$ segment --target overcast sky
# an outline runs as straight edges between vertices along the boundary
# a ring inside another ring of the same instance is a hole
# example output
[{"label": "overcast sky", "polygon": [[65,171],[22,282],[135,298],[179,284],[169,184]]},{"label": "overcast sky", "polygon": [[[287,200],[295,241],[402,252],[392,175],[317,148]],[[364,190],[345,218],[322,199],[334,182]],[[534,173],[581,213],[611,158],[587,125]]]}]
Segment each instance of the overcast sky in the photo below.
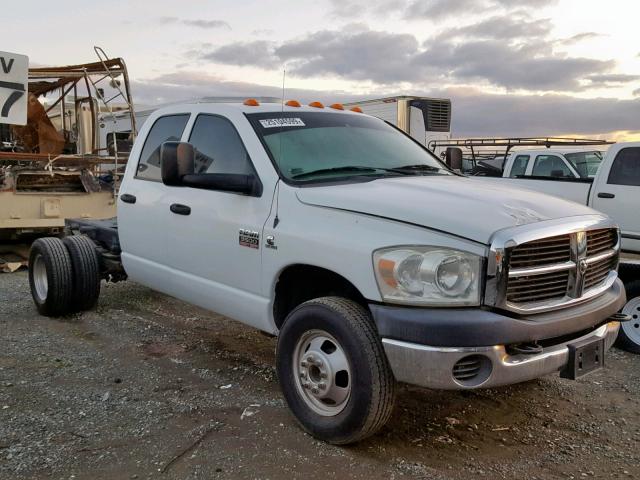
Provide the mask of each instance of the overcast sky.
[{"label": "overcast sky", "polygon": [[230,95],[281,95],[283,70],[286,70],[286,97],[304,100],[340,101],[402,94],[447,97],[453,101],[453,134],[458,137],[484,135],[575,135],[640,140],[640,2],[634,0],[385,0],[152,0],[93,2],[82,0],[56,0],[53,10],[49,1],[23,0],[4,9],[0,49],[29,55],[32,64],[53,65],[93,61],[92,45],[101,45],[109,55],[124,57],[129,68],[135,102],[150,105],[203,96]]}]

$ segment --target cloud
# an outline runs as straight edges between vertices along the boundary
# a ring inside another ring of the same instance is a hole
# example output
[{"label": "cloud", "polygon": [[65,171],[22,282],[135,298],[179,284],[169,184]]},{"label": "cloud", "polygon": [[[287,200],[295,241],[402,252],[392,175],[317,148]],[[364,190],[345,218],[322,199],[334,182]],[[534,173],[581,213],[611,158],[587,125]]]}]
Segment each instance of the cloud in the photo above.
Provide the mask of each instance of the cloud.
[{"label": "cloud", "polygon": [[457,89],[449,92],[453,100],[453,127],[455,135],[464,137],[472,135],[487,136],[497,135],[514,136],[531,136],[569,134],[590,135],[605,135],[612,132],[623,130],[630,131],[638,129],[637,119],[640,114],[640,99],[632,100],[621,100],[609,98],[586,99],[562,95],[491,95]]},{"label": "cloud", "polygon": [[230,25],[226,21],[218,20],[189,19],[183,19],[178,17],[172,16],[166,16],[158,18],[161,24],[178,24],[195,27],[206,29],[215,29],[222,28],[231,29]]},{"label": "cloud", "polygon": [[437,20],[458,15],[464,13],[476,13],[486,9],[486,3],[476,0],[420,0],[411,2],[404,13],[405,18],[412,19],[426,19]]},{"label": "cloud", "polygon": [[357,80],[370,80],[381,83],[413,81],[420,79],[423,68],[412,69],[411,66],[420,45],[413,35],[368,30],[357,32],[344,31],[340,32],[324,30],[309,35],[304,38],[287,42],[276,48],[273,54],[289,64],[291,73],[300,77],[335,76]]},{"label": "cloud", "polygon": [[567,46],[576,44],[582,41],[607,36],[607,35],[595,32],[583,32],[564,39],[556,40],[556,43]]},{"label": "cloud", "polygon": [[[357,101],[400,93],[407,93],[434,97],[451,98],[453,107],[452,126],[454,136],[460,138],[475,136],[519,136],[560,135],[564,134],[598,136],[610,136],[619,131],[637,131],[640,114],[640,98],[633,100],[622,100],[607,98],[586,99],[562,95],[503,95],[487,94],[470,88],[454,88],[441,90],[401,92],[380,90],[369,95],[357,94],[340,91],[335,92],[300,89],[287,89],[286,97],[298,99],[306,103],[313,100],[319,100],[327,103]],[[256,96],[281,96],[281,87],[260,85],[255,83],[227,81],[218,76],[186,71],[182,71],[144,80],[134,80],[131,84],[137,103],[150,105],[209,96],[239,96],[244,98]]]},{"label": "cloud", "polygon": [[[230,81],[220,76],[194,71],[184,70],[151,78],[132,80],[131,84],[136,104],[147,106],[157,105],[214,96],[228,96],[248,98],[252,97],[267,96],[281,98],[282,92],[282,86],[272,86],[240,81]],[[294,98],[306,102],[317,100],[326,102],[347,101],[357,97],[352,94],[336,91],[332,92],[304,89],[286,88],[286,95],[288,99]]]},{"label": "cloud", "polygon": [[348,18],[361,17],[363,13],[370,11],[375,14],[393,14],[403,10],[406,3],[404,0],[370,0],[366,1],[362,0],[329,0],[331,7],[330,16],[338,18]]},{"label": "cloud", "polygon": [[460,81],[485,80],[492,84],[510,89],[524,89],[542,91],[576,91],[582,89],[580,80],[588,75],[607,72],[615,66],[615,62],[584,58],[559,56],[545,50],[549,47],[545,44],[535,45],[526,44],[515,46],[510,46],[498,40],[487,40],[453,45],[435,45],[417,57],[416,63],[438,67],[449,72],[449,78]]},{"label": "cloud", "polygon": [[[380,84],[406,83],[471,82],[483,82],[508,89],[524,89],[540,91],[577,91],[583,89],[582,80],[591,75],[608,74],[616,62],[554,54],[553,43],[544,38],[551,28],[549,23],[543,20],[528,38],[509,38],[521,20],[517,18],[505,21],[503,27],[497,28],[495,17],[468,27],[470,29],[458,28],[445,31],[421,45],[413,35],[371,30],[361,25],[357,28],[346,27],[341,30],[323,30],[278,44],[268,41],[241,42],[228,44],[202,54],[201,59],[224,64],[258,66],[269,69],[285,64],[292,75],[304,78],[333,77],[359,81],[369,81]],[[473,39],[465,38],[469,31]]]},{"label": "cloud", "polygon": [[436,21],[464,14],[475,14],[493,12],[500,10],[511,12],[518,9],[535,10],[557,3],[557,0],[413,0],[409,1],[395,0],[329,0],[332,7],[331,15],[335,17],[361,18],[365,13],[382,14],[397,14],[409,20],[431,20]]},{"label": "cloud", "polygon": [[640,80],[640,75],[623,74],[607,73],[608,74],[603,74],[589,75],[588,80],[594,83],[618,83],[616,84],[628,83]]},{"label": "cloud", "polygon": [[520,13],[509,16],[498,15],[487,18],[476,23],[460,27],[452,28],[441,33],[439,40],[446,38],[450,39],[459,38],[488,39],[502,39],[510,41],[526,39],[542,39],[548,36],[554,27],[550,19],[533,19],[521,11]]},{"label": "cloud", "polygon": [[274,43],[263,40],[255,40],[257,41],[232,43],[216,48],[208,53],[201,54],[201,59],[229,65],[244,65],[255,66],[269,69],[277,67],[282,63],[278,57],[274,55]]}]

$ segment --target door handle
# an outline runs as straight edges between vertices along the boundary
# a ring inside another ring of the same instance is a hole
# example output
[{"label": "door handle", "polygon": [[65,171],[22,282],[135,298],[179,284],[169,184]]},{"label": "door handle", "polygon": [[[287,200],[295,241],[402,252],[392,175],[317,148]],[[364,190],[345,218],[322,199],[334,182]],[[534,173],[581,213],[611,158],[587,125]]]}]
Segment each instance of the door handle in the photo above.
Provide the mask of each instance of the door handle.
[{"label": "door handle", "polygon": [[192,209],[188,206],[180,204],[172,204],[170,207],[171,212],[181,215],[190,215]]},{"label": "door handle", "polygon": [[125,194],[127,193],[120,195],[120,198],[123,202],[131,204],[135,204],[137,199],[136,196],[129,194]]},{"label": "door handle", "polygon": [[602,192],[601,192],[597,194],[598,198],[610,199],[615,198],[615,195],[610,193]]}]

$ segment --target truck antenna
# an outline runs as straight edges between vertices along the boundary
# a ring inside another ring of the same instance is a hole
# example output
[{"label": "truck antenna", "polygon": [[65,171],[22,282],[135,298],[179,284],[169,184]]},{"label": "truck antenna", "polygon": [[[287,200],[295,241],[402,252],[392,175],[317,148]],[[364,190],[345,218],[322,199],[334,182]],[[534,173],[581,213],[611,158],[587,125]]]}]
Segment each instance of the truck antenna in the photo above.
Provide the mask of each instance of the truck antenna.
[{"label": "truck antenna", "polygon": [[[273,225],[274,230],[279,223],[278,210],[279,204],[278,199],[279,191],[279,187],[280,177],[278,180],[276,187],[276,207],[274,220]],[[285,97],[285,89],[286,69],[283,69],[282,92],[281,102],[281,106],[282,118],[284,113]],[[281,160],[283,155],[282,146],[282,122],[280,127],[279,150],[279,159]],[[282,164],[281,161],[278,163]]]}]

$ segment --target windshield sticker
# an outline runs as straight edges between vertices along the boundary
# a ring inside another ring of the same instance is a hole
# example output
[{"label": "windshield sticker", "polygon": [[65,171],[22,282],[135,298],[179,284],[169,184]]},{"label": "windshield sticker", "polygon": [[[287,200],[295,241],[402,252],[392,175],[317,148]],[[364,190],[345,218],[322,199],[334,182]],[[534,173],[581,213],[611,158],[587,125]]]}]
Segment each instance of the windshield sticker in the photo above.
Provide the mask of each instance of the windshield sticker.
[{"label": "windshield sticker", "polygon": [[261,124],[263,128],[292,127],[304,127],[305,123],[299,118],[276,118],[272,119],[266,119],[260,120],[260,124]]}]

